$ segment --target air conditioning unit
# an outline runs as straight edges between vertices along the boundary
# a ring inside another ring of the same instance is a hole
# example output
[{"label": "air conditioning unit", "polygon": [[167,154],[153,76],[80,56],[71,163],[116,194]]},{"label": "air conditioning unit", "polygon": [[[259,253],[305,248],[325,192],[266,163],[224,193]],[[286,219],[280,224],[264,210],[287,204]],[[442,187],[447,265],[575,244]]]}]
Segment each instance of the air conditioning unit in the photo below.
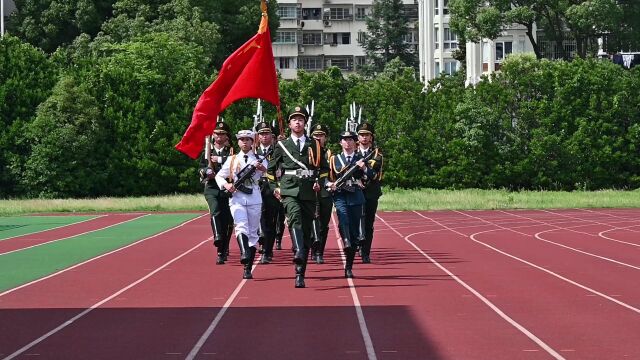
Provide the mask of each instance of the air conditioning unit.
[{"label": "air conditioning unit", "polygon": [[327,20],[323,20],[325,21],[323,22],[325,27],[330,27],[332,25],[331,21]]},{"label": "air conditioning unit", "polygon": [[298,48],[299,53],[304,53],[305,51],[305,50],[304,46],[301,46],[301,44]]}]

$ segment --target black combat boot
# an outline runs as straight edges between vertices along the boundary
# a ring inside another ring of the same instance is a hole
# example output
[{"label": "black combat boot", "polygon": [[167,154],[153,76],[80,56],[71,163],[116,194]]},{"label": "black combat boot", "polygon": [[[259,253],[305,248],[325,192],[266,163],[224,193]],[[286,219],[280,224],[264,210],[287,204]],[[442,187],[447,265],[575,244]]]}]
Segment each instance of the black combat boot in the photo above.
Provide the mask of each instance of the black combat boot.
[{"label": "black combat boot", "polygon": [[241,233],[237,235],[237,241],[239,246],[240,252],[240,261],[243,265],[244,264],[250,263],[251,252],[249,244],[249,241],[247,235]]},{"label": "black combat boot", "polygon": [[355,248],[355,244],[353,244],[350,234],[349,229],[347,226],[340,226],[340,234],[342,238],[343,243],[343,247],[345,251],[348,249]]},{"label": "black combat boot", "polygon": [[244,263],[244,268],[243,279],[253,279],[252,273],[252,269],[253,263],[255,259],[256,249],[255,247],[249,247],[248,252],[249,257],[249,261],[245,264]]},{"label": "black combat boot", "polygon": [[349,248],[351,249],[345,250],[346,259],[345,272],[345,278],[353,278],[354,276],[352,270],[353,263],[355,258],[355,249]]},{"label": "black combat boot", "polygon": [[225,231],[226,227],[223,224],[219,217],[212,217],[211,222],[211,224],[214,236],[214,246],[218,247],[219,248],[223,246],[224,245],[225,235],[226,235]]},{"label": "black combat boot", "polygon": [[304,234],[302,228],[291,228],[290,232],[292,239],[294,253],[294,257],[293,262],[297,264],[301,264],[306,263],[307,258],[308,254],[308,249],[305,248],[304,239]]},{"label": "black combat boot", "polygon": [[302,264],[296,264],[295,267],[296,276],[295,279],[295,288],[304,288],[305,286],[304,276],[305,277],[303,266]]}]

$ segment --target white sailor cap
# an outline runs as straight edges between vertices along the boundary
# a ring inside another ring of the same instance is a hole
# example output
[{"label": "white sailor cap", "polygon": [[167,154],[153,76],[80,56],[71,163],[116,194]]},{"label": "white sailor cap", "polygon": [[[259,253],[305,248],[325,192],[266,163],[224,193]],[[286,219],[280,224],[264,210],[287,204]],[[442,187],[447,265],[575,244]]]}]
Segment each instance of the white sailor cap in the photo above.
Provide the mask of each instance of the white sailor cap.
[{"label": "white sailor cap", "polygon": [[246,138],[254,139],[254,132],[250,130],[240,130],[236,135],[236,137],[237,139]]}]

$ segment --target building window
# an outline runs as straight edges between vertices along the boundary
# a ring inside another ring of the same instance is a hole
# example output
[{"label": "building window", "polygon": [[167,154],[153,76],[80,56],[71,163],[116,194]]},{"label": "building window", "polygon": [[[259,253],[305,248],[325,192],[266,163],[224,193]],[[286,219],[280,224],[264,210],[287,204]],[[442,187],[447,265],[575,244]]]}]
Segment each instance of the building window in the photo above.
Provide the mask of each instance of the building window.
[{"label": "building window", "polygon": [[351,35],[351,33],[324,33],[324,43],[325,45],[336,46],[340,44],[349,44],[351,43],[350,39]]},{"label": "building window", "polygon": [[353,17],[351,13],[351,8],[334,7],[332,8],[325,8],[323,16],[324,20],[353,20]]},{"label": "building window", "polygon": [[290,69],[295,68],[295,59],[291,57],[279,57],[275,59],[276,61],[276,68],[279,69]]},{"label": "building window", "polygon": [[297,19],[297,7],[295,6],[279,6],[277,12],[277,13],[281,19]]},{"label": "building window", "polygon": [[365,7],[356,7],[355,10],[355,19],[358,20],[365,20],[367,15],[367,8]]},{"label": "building window", "polygon": [[356,69],[362,67],[366,64],[366,57],[364,56],[355,56],[355,63]]},{"label": "building window", "polygon": [[443,70],[443,72],[449,75],[452,75],[456,73],[457,69],[457,61],[445,61],[445,66]]},{"label": "building window", "polygon": [[366,34],[366,32],[362,31],[358,31],[357,36],[357,40],[360,44],[361,43],[364,41]]},{"label": "building window", "polygon": [[458,47],[458,40],[457,35],[448,28],[444,28],[444,43],[443,45],[444,49],[457,49]]},{"label": "building window", "polygon": [[418,20],[418,7],[417,2],[414,6],[414,4],[404,5],[403,9],[404,15],[404,17],[408,20],[413,21]]},{"label": "building window", "polygon": [[449,14],[449,8],[448,6],[449,0],[444,0],[443,3],[443,15],[445,15]]},{"label": "building window", "polygon": [[438,49],[439,47],[439,28],[435,27],[434,30],[435,49]]},{"label": "building window", "polygon": [[403,42],[409,44],[417,44],[418,42],[418,34],[416,30],[411,30],[409,33],[403,36]]},{"label": "building window", "polygon": [[303,8],[301,12],[301,16],[303,20],[321,20],[322,16],[321,17],[322,9],[320,8]]},{"label": "building window", "polygon": [[300,67],[301,68],[305,70],[312,71],[322,70],[323,68],[323,61],[322,57],[299,57]]},{"label": "building window", "polygon": [[[439,15],[439,0],[435,0],[434,3],[434,13],[435,15]],[[439,72],[436,72],[436,76],[438,73]]]},{"label": "building window", "polygon": [[287,44],[293,44],[297,43],[296,32],[294,31],[277,31],[276,36],[274,43]]},{"label": "building window", "polygon": [[353,58],[351,57],[328,57],[330,58],[325,57],[325,63],[326,67],[334,66],[339,68],[343,71],[351,71],[353,66]]},{"label": "building window", "polygon": [[304,32],[302,36],[303,37],[302,42],[303,45],[322,45],[322,33],[320,32]]},{"label": "building window", "polygon": [[434,73],[435,71],[435,77],[438,77],[440,74],[440,64],[439,62],[435,62]]},{"label": "building window", "polygon": [[498,41],[496,42],[495,43],[495,56],[496,62],[501,62],[508,55],[512,53],[512,42],[510,41]]}]

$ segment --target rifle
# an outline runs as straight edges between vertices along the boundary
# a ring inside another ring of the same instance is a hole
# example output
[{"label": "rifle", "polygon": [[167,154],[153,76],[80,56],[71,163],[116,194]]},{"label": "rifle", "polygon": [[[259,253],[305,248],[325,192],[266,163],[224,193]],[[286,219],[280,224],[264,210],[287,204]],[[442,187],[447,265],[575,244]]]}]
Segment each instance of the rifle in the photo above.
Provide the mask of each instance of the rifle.
[{"label": "rifle", "polygon": [[365,163],[373,157],[375,153],[375,149],[371,149],[371,151],[367,155],[360,159],[352,159],[351,163],[349,163],[347,168],[344,172],[334,183],[336,190],[344,188],[348,180],[352,178],[353,174],[360,168],[354,163],[362,159]]},{"label": "rifle", "polygon": [[[256,170],[255,164],[248,164],[237,174],[237,180],[233,182],[233,187],[238,190],[246,194],[252,194],[253,190],[252,188],[249,188],[244,185],[245,181],[251,178],[255,174]],[[270,156],[273,151],[274,146],[271,146],[268,152],[264,154],[262,158],[256,160],[261,163],[268,157]],[[222,191],[231,198],[232,194],[226,188]]]},{"label": "rifle", "polygon": [[204,184],[208,181],[208,171],[210,168],[213,172],[213,163],[211,160],[211,137],[206,135],[205,140],[205,147],[204,151],[205,155],[204,155],[207,160],[207,167],[204,171],[200,170],[200,182]]},{"label": "rifle", "polygon": [[[320,221],[320,204],[319,195],[316,191],[316,197],[314,217],[312,222],[313,228],[313,234],[314,240],[311,246],[312,250],[316,250],[321,246],[320,229],[321,228]],[[316,183],[318,183],[318,177],[316,177]]]}]

